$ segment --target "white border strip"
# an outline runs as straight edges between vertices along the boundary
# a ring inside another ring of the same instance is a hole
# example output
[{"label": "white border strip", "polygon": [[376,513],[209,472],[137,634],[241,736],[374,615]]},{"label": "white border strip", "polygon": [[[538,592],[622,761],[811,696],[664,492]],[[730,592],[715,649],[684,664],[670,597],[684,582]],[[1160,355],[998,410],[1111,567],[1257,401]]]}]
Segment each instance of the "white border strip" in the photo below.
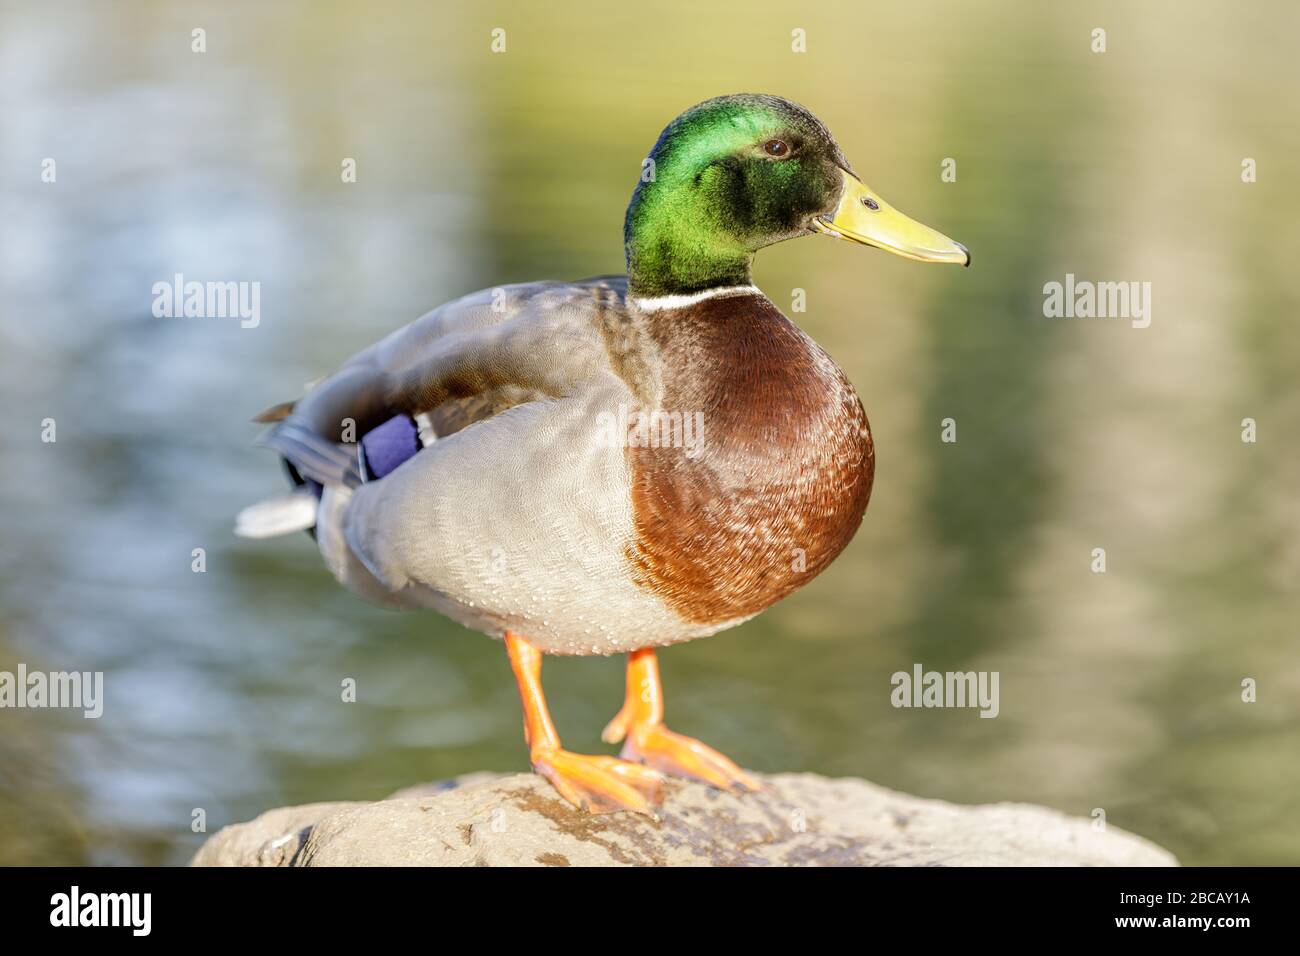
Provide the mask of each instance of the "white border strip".
[{"label": "white border strip", "polygon": [[761,294],[760,289],[752,285],[717,287],[686,295],[672,295],[650,298],[628,297],[640,311],[649,312],[686,307],[710,299],[740,295]]}]

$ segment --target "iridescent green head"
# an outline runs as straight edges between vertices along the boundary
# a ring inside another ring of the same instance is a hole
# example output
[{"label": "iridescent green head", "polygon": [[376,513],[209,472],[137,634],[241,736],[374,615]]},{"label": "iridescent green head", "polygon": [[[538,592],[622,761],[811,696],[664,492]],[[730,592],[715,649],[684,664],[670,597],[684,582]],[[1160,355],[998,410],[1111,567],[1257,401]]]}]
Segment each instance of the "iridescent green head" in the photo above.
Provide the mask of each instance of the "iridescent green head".
[{"label": "iridescent green head", "polygon": [[[891,210],[858,180],[828,129],[808,110],[780,97],[742,93],[710,100],[691,108],[671,122],[658,139],[627,210],[624,234],[631,294],[642,297],[689,293],[720,286],[749,283],[753,253],[765,246],[819,230],[930,261],[966,261],[965,249]],[[882,228],[897,224],[891,216],[931,235],[877,236]],[[888,221],[861,222],[865,213],[884,213]]]}]

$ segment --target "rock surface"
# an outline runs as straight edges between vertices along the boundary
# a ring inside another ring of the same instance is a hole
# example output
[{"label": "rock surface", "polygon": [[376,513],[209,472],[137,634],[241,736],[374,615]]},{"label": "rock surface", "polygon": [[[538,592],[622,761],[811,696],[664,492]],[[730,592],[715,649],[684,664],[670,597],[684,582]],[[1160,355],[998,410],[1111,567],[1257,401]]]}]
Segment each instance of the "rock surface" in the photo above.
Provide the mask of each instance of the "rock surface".
[{"label": "rock surface", "polygon": [[1092,822],[1036,806],[1012,804],[961,806],[903,795],[857,779],[829,779],[809,774],[782,774],[764,777],[764,793],[733,795],[685,781],[670,781],[658,821],[631,813],[592,816],[577,812],[535,775],[478,774],[443,783],[408,788],[383,801],[320,803],[272,810],[249,822],[224,828],[205,843],[191,863],[206,866],[369,866],[870,865],[1177,865],[1171,853],[1117,828],[1095,829]]}]

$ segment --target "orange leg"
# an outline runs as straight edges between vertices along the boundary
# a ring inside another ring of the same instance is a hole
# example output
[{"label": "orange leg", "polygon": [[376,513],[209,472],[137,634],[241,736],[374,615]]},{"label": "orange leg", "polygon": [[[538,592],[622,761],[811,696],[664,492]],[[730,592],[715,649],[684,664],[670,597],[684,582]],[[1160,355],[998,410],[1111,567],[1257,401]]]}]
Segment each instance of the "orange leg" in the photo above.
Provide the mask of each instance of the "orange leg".
[{"label": "orange leg", "polygon": [[547,708],[540,680],[542,653],[520,636],[506,631],[505,640],[509,657],[518,685],[523,706],[525,735],[533,768],[553,785],[559,793],[576,806],[594,813],[628,810],[654,815],[652,805],[662,799],[662,778],[658,773],[639,764],[607,756],[592,756],[576,754],[563,749]]},{"label": "orange leg", "polygon": [[670,731],[663,724],[664,708],[662,687],[654,649],[648,648],[632,652],[628,659],[626,697],[622,708],[604,730],[602,737],[608,744],[627,739],[621,754],[624,759],[637,761],[666,773],[695,778],[727,790],[758,790],[762,788],[755,778],[743,770],[727,757],[697,740]]}]

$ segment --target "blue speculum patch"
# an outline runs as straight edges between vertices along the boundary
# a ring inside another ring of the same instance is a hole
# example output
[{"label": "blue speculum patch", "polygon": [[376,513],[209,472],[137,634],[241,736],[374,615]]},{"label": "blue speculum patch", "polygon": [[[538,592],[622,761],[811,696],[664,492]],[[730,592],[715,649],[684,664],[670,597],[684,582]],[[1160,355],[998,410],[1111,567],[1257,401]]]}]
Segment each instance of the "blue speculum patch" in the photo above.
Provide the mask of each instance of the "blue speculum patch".
[{"label": "blue speculum patch", "polygon": [[367,432],[361,439],[363,472],[365,480],[376,480],[384,477],[418,452],[421,447],[417,424],[409,415],[401,414]]}]

